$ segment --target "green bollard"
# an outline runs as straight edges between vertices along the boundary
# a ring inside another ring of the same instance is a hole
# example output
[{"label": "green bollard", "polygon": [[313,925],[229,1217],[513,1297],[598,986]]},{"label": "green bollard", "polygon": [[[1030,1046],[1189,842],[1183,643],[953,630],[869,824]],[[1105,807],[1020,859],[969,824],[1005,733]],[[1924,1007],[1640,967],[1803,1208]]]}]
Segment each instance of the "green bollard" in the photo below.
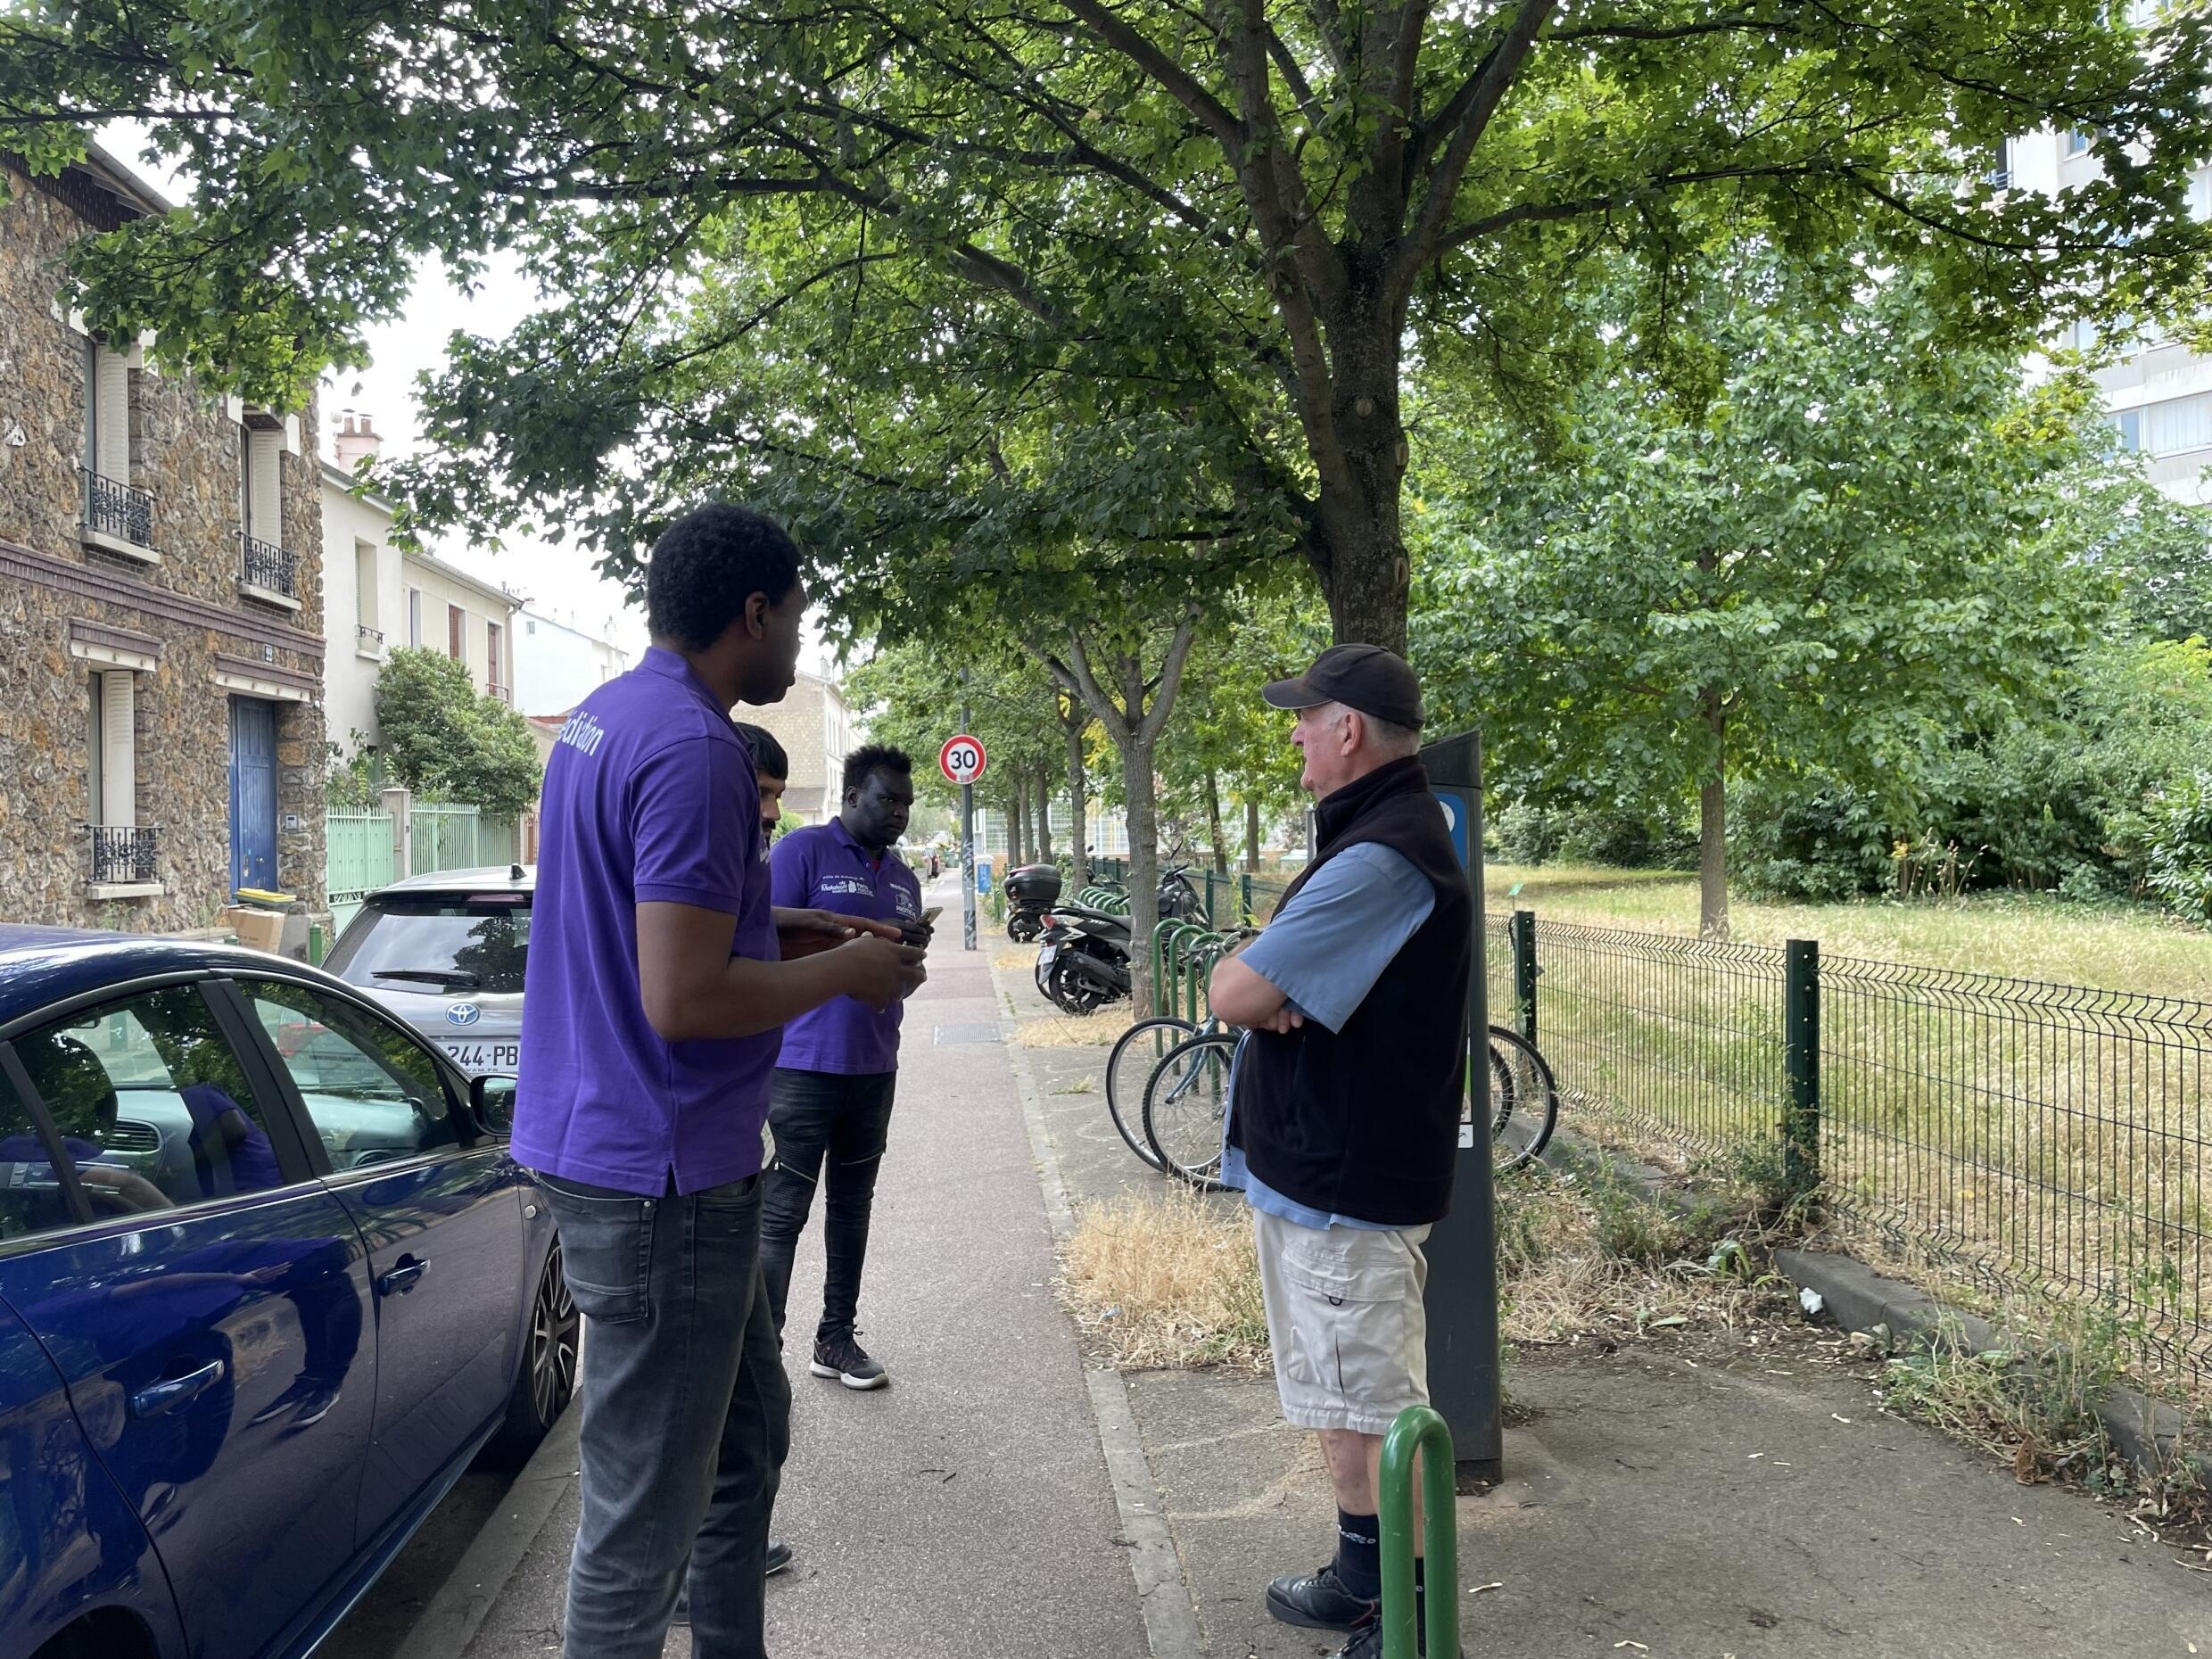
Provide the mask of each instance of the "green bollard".
[{"label": "green bollard", "polygon": [[1458,1585],[1455,1499],[1456,1471],[1449,1432],[1441,1416],[1428,1406],[1411,1406],[1399,1414],[1385,1439],[1382,1455],[1379,1493],[1383,1659],[1422,1659],[1415,1589],[1412,1465],[1420,1454],[1425,1553],[1426,1659],[1459,1659]]},{"label": "green bollard", "polygon": [[311,965],[319,967],[325,959],[326,952],[324,929],[319,923],[310,925],[308,940],[308,958]]}]

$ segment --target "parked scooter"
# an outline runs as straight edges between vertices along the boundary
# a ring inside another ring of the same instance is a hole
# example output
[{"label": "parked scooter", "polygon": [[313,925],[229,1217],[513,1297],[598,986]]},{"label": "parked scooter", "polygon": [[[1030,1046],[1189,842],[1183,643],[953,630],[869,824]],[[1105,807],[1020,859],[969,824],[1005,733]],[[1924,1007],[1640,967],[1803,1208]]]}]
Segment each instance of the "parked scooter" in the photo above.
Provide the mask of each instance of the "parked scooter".
[{"label": "parked scooter", "polygon": [[1034,864],[1011,870],[1005,881],[1009,909],[1006,931],[1015,943],[1027,943],[1037,938],[1044,930],[1043,917],[1058,899],[1062,889],[1062,879],[1057,865]]},{"label": "parked scooter", "polygon": [[[1035,973],[1037,988],[1050,1001],[1068,1013],[1084,1015],[1131,995],[1130,948],[1132,922],[1128,916],[1077,906],[1055,905],[1042,916],[1044,931]],[[1173,867],[1161,877],[1159,909],[1163,919],[1204,920],[1203,906],[1183,866]]]}]

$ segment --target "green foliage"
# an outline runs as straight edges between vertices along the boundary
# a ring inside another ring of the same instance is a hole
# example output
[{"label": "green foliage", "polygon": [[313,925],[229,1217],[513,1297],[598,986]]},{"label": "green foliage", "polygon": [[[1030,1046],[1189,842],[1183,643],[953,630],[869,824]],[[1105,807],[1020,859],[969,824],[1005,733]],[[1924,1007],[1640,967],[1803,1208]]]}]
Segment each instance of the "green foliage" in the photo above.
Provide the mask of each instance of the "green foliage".
[{"label": "green foliage", "polygon": [[[573,525],[623,574],[673,506],[712,487],[782,500],[852,581],[833,595],[846,619],[870,632],[883,562],[915,557],[1017,575],[1039,548],[1076,546],[1109,564],[1221,542],[1238,557],[1302,557],[1322,580],[1339,637],[1403,631],[1404,362],[1459,379],[1492,405],[1541,415],[1604,345],[1583,305],[1605,249],[1636,256],[1624,334],[1653,384],[1686,409],[1710,400],[1730,360],[1692,321],[1715,246],[1752,236],[1800,258],[1862,241],[1874,268],[1921,260],[1945,340],[2022,338],[2054,307],[2158,317],[2193,300],[2208,234],[2185,211],[2188,174],[2212,149],[2212,28],[2191,7],[2142,32],[2115,6],[2044,0],[1963,10],[1950,0],[1752,12],[1714,1],[1333,9],[1266,4],[1213,15],[1163,0],[984,12],[831,1],[800,12],[483,0],[464,20],[430,0],[361,7],[68,0],[17,14],[0,36],[0,88],[15,149],[50,171],[109,120],[132,117],[201,184],[194,210],[139,220],[79,250],[77,300],[97,330],[152,328],[169,358],[283,402],[392,315],[425,255],[466,279],[492,251],[519,259],[556,298],[503,341],[460,341],[426,423],[448,458],[414,478],[425,511],[500,530],[524,503]],[[2054,196],[1992,186],[1987,158],[2010,134],[2048,124],[2090,132],[2101,172]]]},{"label": "green foliage", "polygon": [[495,815],[512,816],[526,809],[537,796],[543,775],[532,736],[524,717],[500,701],[475,692],[466,664],[433,649],[417,648],[393,651],[377,680],[376,713],[383,740],[381,756],[392,777],[422,796],[472,804]]},{"label": "green foliage", "polygon": [[328,807],[351,811],[367,811],[375,805],[380,783],[375,752],[365,745],[363,735],[357,730],[351,734],[354,748],[350,757],[342,744],[326,742],[326,798]]},{"label": "green foliage", "polygon": [[2175,910],[2194,920],[2212,922],[2212,773],[2200,771],[2174,780],[2150,800],[2145,815],[2147,837],[2146,878],[2149,887]]}]

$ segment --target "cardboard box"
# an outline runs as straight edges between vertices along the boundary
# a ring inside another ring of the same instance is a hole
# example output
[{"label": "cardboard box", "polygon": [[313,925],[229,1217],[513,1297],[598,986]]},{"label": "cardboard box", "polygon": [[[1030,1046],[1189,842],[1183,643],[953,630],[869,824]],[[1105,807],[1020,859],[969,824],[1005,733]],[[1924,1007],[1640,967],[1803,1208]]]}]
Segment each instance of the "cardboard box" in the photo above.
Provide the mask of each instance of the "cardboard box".
[{"label": "cardboard box", "polygon": [[242,945],[256,949],[272,953],[276,952],[281,945],[286,919],[284,913],[245,907],[234,907],[225,912],[225,920]]}]

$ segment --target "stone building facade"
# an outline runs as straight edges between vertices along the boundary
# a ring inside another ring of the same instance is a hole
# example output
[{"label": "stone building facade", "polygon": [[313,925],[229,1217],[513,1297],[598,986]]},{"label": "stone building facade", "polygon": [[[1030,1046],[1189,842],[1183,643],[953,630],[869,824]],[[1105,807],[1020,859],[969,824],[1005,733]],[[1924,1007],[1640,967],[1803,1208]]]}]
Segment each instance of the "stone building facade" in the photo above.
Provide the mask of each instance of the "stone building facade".
[{"label": "stone building facade", "polygon": [[99,153],[55,178],[34,179],[2,155],[8,199],[0,204],[0,920],[162,932],[215,927],[237,887],[276,887],[315,913],[323,910],[325,748],[320,483],[312,410],[271,413],[212,394],[151,364],[144,343],[95,340],[59,299],[63,255],[77,237],[168,208],[126,169]]},{"label": "stone building facade", "polygon": [[782,805],[786,813],[813,826],[838,814],[842,804],[842,773],[846,755],[857,745],[849,708],[837,683],[803,669],[780,703],[765,706],[742,705],[732,712],[736,719],[758,725],[773,734],[787,752],[791,770]]}]

